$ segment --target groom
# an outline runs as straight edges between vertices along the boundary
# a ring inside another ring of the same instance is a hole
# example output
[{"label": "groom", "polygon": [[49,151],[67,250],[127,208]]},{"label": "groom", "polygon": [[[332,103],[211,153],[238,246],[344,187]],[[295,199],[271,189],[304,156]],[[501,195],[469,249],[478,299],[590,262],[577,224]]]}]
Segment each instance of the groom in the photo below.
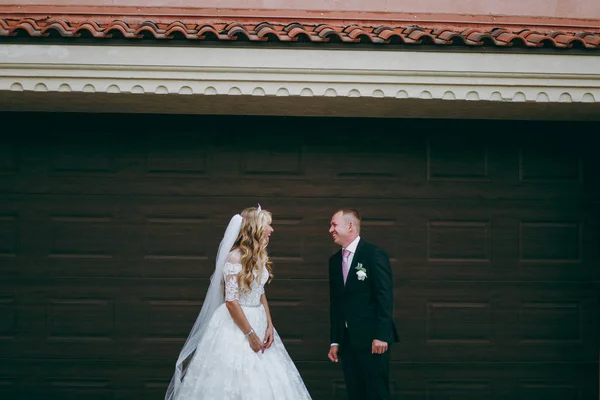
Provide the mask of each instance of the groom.
[{"label": "groom", "polygon": [[331,361],[336,362],[341,361],[349,400],[390,400],[389,378],[390,344],[399,340],[393,320],[393,282],[389,259],[386,253],[376,246],[365,241],[359,236],[361,219],[358,211],[351,209],[341,209],[333,215],[329,231],[335,243],[342,248],[329,259],[330,303],[330,336],[331,344],[328,356]]}]

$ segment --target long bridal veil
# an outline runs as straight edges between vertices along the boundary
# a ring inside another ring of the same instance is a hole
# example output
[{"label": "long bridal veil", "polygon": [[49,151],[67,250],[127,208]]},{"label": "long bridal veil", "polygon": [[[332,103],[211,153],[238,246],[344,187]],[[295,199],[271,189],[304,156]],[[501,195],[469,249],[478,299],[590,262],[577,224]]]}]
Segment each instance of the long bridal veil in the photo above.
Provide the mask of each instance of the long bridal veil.
[{"label": "long bridal veil", "polygon": [[185,375],[184,367],[184,363],[188,364],[196,349],[214,312],[220,305],[224,303],[224,292],[223,267],[228,255],[238,236],[242,225],[242,219],[241,215],[237,214],[231,218],[218,249],[215,266],[215,270],[210,280],[210,284],[200,312],[186,341],[177,359],[175,371],[165,396],[165,400],[172,400],[176,399],[182,380]]}]

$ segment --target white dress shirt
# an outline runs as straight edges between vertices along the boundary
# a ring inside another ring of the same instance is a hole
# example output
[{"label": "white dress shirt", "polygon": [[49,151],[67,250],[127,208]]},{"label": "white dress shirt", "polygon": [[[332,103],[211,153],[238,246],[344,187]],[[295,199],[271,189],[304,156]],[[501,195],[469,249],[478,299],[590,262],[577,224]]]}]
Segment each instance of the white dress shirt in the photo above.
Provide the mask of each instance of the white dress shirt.
[{"label": "white dress shirt", "polygon": [[357,247],[360,240],[360,236],[356,236],[358,237],[352,242],[344,249],[343,247],[342,249],[342,253],[344,250],[348,250],[351,252],[348,258],[348,265],[351,266],[356,250]]},{"label": "white dress shirt", "polygon": [[[348,266],[350,267],[352,264],[353,259],[356,251],[356,249],[360,240],[360,236],[356,236],[358,237],[353,241],[345,248],[342,248],[342,258],[343,256],[343,251],[345,250],[349,250],[350,254],[348,258]],[[339,345],[338,343],[331,343],[331,345],[329,346]],[[345,324],[347,329],[347,321]]]}]

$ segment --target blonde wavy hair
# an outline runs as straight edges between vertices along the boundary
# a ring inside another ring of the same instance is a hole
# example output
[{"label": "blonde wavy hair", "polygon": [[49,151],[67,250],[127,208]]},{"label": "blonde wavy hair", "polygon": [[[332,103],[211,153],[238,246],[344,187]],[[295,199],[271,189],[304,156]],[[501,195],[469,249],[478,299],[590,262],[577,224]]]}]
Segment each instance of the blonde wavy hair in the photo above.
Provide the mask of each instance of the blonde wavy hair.
[{"label": "blonde wavy hair", "polygon": [[263,264],[269,276],[269,283],[273,278],[271,263],[267,251],[268,242],[265,237],[265,229],[272,221],[272,214],[264,209],[260,211],[256,208],[252,207],[246,209],[241,212],[242,219],[242,225],[239,234],[232,249],[239,249],[241,253],[241,261],[242,269],[238,277],[238,282],[240,289],[244,292],[249,292],[252,284],[255,278],[254,271],[260,271],[260,268]]}]

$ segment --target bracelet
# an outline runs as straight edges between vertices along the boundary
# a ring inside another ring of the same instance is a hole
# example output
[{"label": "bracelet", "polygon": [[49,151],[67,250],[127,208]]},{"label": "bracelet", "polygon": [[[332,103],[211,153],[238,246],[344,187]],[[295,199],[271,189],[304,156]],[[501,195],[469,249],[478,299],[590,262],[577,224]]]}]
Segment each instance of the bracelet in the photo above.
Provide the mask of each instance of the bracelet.
[{"label": "bracelet", "polygon": [[245,335],[247,338],[252,334],[256,332],[251,328],[251,330],[247,333]]}]

